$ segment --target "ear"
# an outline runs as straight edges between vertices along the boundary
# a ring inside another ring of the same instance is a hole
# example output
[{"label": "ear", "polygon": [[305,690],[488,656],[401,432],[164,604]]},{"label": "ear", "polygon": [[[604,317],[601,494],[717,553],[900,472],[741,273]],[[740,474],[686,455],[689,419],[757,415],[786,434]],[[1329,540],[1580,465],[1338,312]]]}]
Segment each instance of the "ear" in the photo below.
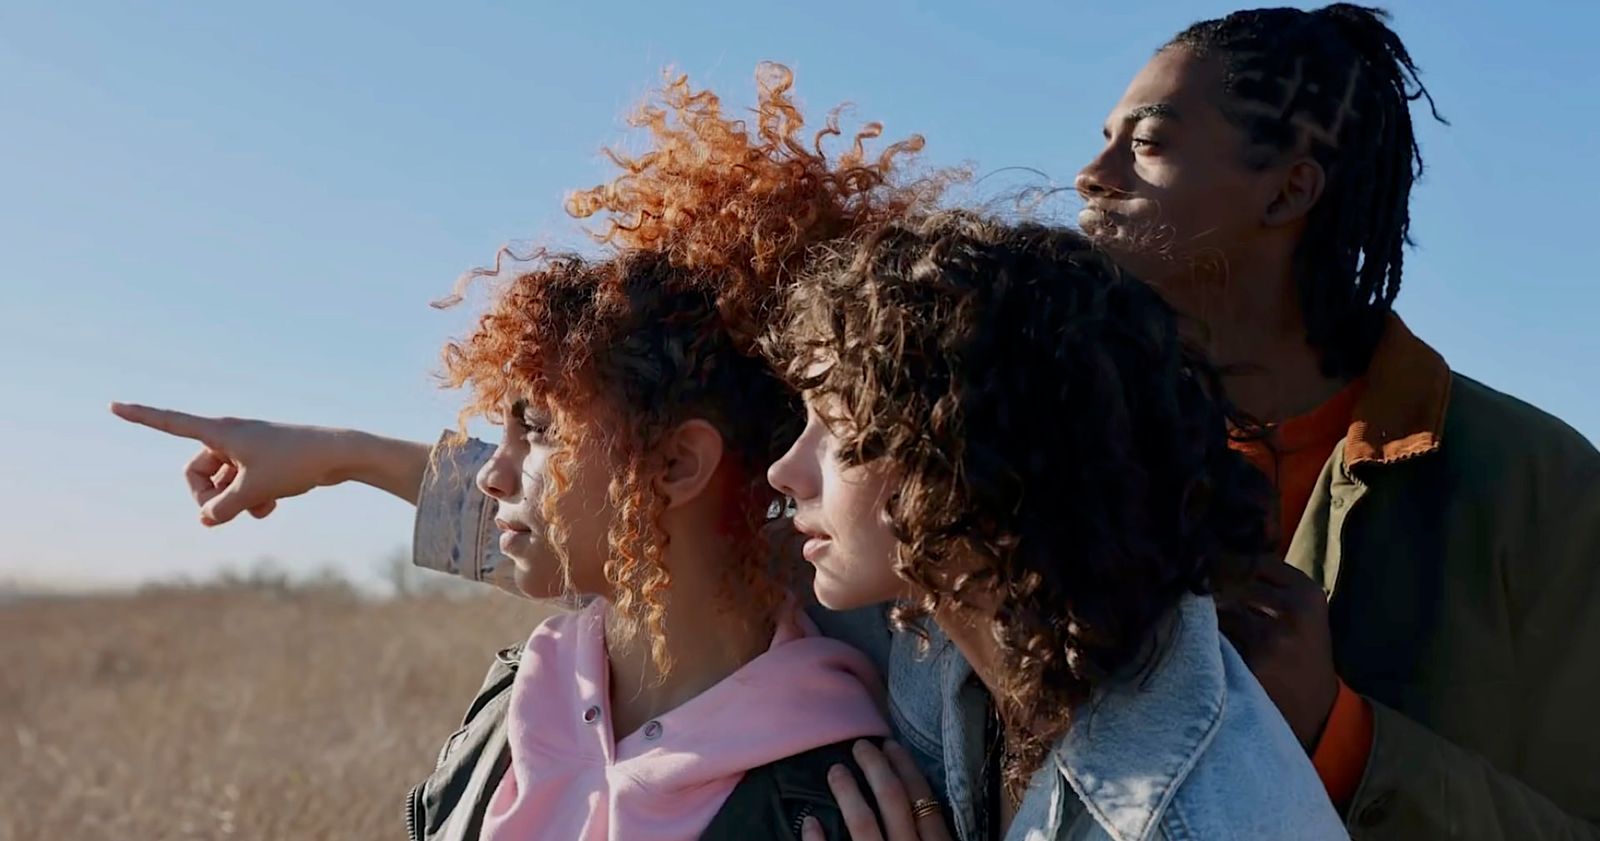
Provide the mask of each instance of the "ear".
[{"label": "ear", "polygon": [[666,468],[656,478],[656,488],[668,499],[668,509],[679,507],[695,499],[706,490],[721,463],[724,452],[724,439],[715,427],[702,419],[692,419],[679,425],[668,434],[661,445]]},{"label": "ear", "polygon": [[1263,224],[1269,227],[1284,226],[1303,220],[1320,199],[1325,188],[1326,176],[1321,164],[1308,156],[1294,161],[1285,169],[1276,194],[1272,198],[1264,214]]}]

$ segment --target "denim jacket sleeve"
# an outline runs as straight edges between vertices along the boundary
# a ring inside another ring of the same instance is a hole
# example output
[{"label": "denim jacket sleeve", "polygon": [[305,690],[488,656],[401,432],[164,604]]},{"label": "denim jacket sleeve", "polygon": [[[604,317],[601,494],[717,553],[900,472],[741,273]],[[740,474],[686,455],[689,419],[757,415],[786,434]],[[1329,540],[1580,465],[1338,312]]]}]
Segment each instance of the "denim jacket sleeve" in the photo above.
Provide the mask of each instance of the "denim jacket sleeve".
[{"label": "denim jacket sleeve", "polygon": [[490,584],[509,593],[520,595],[512,577],[512,564],[498,549],[498,530],[494,523],[494,507],[476,487],[475,478],[480,467],[487,462],[493,450],[491,445],[472,438],[459,445],[449,442],[449,432],[434,447],[419,491],[412,549],[414,564],[420,567]]}]

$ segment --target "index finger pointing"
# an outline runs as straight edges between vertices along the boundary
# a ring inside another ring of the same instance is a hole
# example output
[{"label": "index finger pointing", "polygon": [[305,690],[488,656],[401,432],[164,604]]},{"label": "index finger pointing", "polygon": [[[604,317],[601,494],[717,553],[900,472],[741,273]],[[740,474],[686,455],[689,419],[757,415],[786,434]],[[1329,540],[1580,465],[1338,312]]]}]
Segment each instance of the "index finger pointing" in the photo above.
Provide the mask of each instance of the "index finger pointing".
[{"label": "index finger pointing", "polygon": [[180,437],[201,441],[206,441],[213,437],[215,420],[172,410],[162,409],[135,404],[113,403],[110,407],[113,414],[127,421]]}]

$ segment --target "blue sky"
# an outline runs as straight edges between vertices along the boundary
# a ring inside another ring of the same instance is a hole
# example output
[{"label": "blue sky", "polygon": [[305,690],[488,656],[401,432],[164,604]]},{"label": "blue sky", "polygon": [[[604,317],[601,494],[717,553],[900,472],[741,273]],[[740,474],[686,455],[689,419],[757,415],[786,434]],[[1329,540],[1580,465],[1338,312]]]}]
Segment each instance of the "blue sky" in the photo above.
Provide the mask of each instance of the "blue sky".
[{"label": "blue sky", "polygon": [[[559,212],[561,195],[607,175],[597,150],[621,137],[622,117],[671,64],[739,104],[750,101],[752,67],[763,58],[790,63],[811,114],[846,100],[894,134],[925,133],[931,162],[973,161],[980,172],[1027,166],[1064,185],[1098,145],[1101,119],[1150,52],[1187,22],[1230,10],[1228,3],[642,3],[278,4],[9,2],[0,11],[0,548],[0,576],[76,586],[113,585],[276,558],[294,570],[332,564],[363,576],[410,536],[410,509],[368,488],[339,489],[288,502],[269,520],[202,530],[179,474],[193,445],[126,426],[104,411],[109,399],[133,400],[195,411],[370,428],[390,435],[431,439],[454,419],[455,398],[431,385],[439,347],[472,313],[429,309],[460,271],[485,262],[508,239],[576,243],[578,229]],[[1460,370],[1543,407],[1600,440],[1595,270],[1600,250],[1589,210],[1600,189],[1593,158],[1600,135],[1600,74],[1590,52],[1600,11],[1552,2],[1392,3],[1396,22],[1452,127],[1421,123],[1429,174],[1413,199],[1414,236],[1399,311]]]}]

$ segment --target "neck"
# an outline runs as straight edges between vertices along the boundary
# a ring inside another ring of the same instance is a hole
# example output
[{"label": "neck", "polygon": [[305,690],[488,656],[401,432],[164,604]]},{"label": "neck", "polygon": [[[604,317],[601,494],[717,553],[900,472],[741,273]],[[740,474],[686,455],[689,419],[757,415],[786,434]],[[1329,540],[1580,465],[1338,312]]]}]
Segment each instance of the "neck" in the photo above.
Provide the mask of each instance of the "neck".
[{"label": "neck", "polygon": [[773,630],[773,617],[737,604],[726,595],[722,572],[738,561],[725,541],[673,534],[669,527],[668,549],[663,560],[673,579],[664,597],[666,607],[663,639],[671,668],[663,674],[652,655],[651,636],[645,627],[632,634],[614,614],[606,616],[606,639],[610,673],[610,697],[615,737],[620,739],[717,684],[770,647]]},{"label": "neck", "polygon": [[1002,661],[1000,647],[991,630],[989,615],[975,608],[944,605],[933,615],[940,628],[972,667],[977,678],[981,681],[992,697],[1000,697],[1003,683]]},{"label": "neck", "polygon": [[1273,423],[1312,411],[1340,391],[1346,381],[1322,375],[1319,356],[1308,341],[1293,275],[1292,250],[1280,250],[1272,255],[1230,255],[1228,260],[1197,262],[1156,285],[1165,297],[1186,319],[1185,336],[1205,350],[1212,362],[1223,369],[1229,399],[1257,420]]},{"label": "neck", "polygon": [[[1001,698],[1003,693],[1003,672],[1000,646],[991,630],[992,613],[972,608],[953,607],[948,605],[937,610],[934,617],[940,628],[972,667],[975,675],[985,687],[992,699]],[[999,815],[1001,835],[1008,832],[1018,804],[1018,793],[1003,784]],[[1008,727],[1002,726],[1000,736],[1004,745],[1003,751],[1009,754],[1012,736]]]}]

